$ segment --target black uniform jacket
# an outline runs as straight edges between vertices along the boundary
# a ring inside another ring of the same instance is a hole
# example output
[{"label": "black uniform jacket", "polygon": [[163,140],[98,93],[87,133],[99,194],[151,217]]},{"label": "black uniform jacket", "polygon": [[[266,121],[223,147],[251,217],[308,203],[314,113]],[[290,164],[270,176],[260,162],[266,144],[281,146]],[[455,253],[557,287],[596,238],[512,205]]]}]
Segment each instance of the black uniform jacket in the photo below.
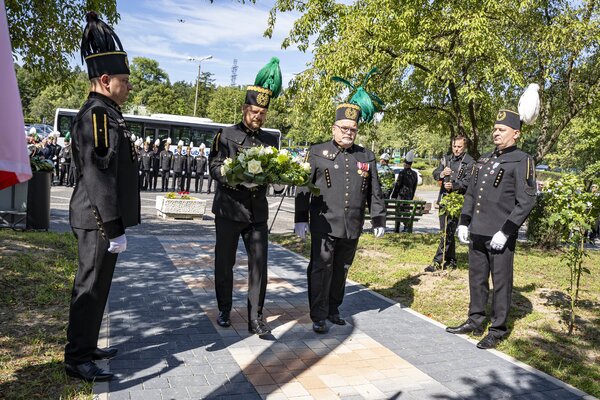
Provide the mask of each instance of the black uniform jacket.
[{"label": "black uniform jacket", "polygon": [[206,172],[207,166],[207,161],[208,163],[207,157],[202,154],[203,155],[199,155],[195,156],[194,163],[195,172],[200,175],[202,175]]},{"label": "black uniform jacket", "polygon": [[309,149],[308,160],[311,166],[311,181],[321,190],[318,196],[312,195],[307,188],[299,188],[295,202],[295,222],[310,222],[311,231],[324,233],[337,238],[355,239],[359,237],[362,231],[365,217],[365,209],[370,206],[370,213],[374,227],[385,227],[385,207],[377,173],[375,154],[367,149],[354,145],[345,150],[339,147],[331,140],[320,144],[314,145]]},{"label": "black uniform jacket", "polygon": [[418,182],[418,178],[417,173],[410,168],[403,168],[399,173],[394,185],[391,196],[392,199],[408,200],[412,200],[416,192]]},{"label": "black uniform jacket", "polygon": [[173,153],[169,150],[165,150],[167,149],[161,151],[159,156],[160,158],[160,163],[159,165],[161,170],[168,171],[171,169],[171,162],[173,155]]},{"label": "black uniform jacket", "polygon": [[470,225],[471,234],[486,236],[492,236],[500,230],[507,235],[517,235],[519,227],[523,224],[535,204],[536,198],[536,183],[533,159],[527,154],[520,150],[515,146],[483,155],[474,166],[470,185],[466,193],[460,221],[460,225]]},{"label": "black uniform jacket", "polygon": [[181,150],[177,150],[173,155],[171,160],[171,164],[170,168],[175,172],[173,173],[180,173],[184,171],[185,171],[185,165],[186,159],[187,157],[182,154],[181,155]]},{"label": "black uniform jacket", "polygon": [[108,98],[93,91],[75,118],[71,129],[72,135],[72,157],[77,169],[77,185],[70,200],[70,222],[72,227],[83,229],[100,229],[107,238],[111,239],[124,234],[126,228],[140,223],[140,202],[137,155],[119,106]]},{"label": "black uniform jacket", "polygon": [[[433,179],[440,182],[440,175],[445,167],[449,167],[452,171],[451,175],[449,176],[449,180],[452,184],[452,191],[461,194],[465,194],[469,185],[474,163],[474,159],[469,154],[465,153],[462,156],[456,157],[453,154],[444,156],[444,162],[440,162],[438,166],[433,172]],[[442,182],[438,197],[438,201],[441,200],[441,197],[448,192],[445,188]]]},{"label": "black uniform jacket", "polygon": [[267,186],[263,185],[250,189],[240,185],[233,187],[227,184],[225,177],[221,173],[221,167],[227,157],[234,158],[241,149],[259,146],[271,146],[278,148],[279,142],[278,137],[260,129],[254,133],[242,123],[222,129],[215,137],[209,157],[209,174],[218,182],[213,203],[212,210],[216,217],[223,217],[235,221],[250,223],[266,222],[268,218],[268,203],[266,197]]},{"label": "black uniform jacket", "polygon": [[152,160],[153,154],[151,150],[147,150],[143,149],[140,154],[141,156],[141,169],[144,171],[149,171],[152,165]]}]

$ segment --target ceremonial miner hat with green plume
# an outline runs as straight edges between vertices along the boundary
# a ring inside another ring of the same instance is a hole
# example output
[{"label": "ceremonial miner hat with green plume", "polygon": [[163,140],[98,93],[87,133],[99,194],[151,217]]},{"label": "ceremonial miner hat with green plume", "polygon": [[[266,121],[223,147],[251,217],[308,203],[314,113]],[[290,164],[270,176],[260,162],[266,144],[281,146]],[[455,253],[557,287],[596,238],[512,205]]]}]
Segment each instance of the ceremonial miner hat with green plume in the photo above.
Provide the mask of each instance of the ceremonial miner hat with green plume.
[{"label": "ceremonial miner hat with green plume", "polygon": [[130,74],[129,66],[127,56],[119,39],[115,32],[105,23],[99,19],[97,14],[93,11],[86,14],[87,25],[84,30],[81,43],[81,53],[82,61],[85,60],[88,70],[88,75],[90,79],[102,76],[104,74],[112,75],[123,74]]},{"label": "ceremonial miner hat with green plume", "polygon": [[281,92],[282,84],[282,77],[278,58],[274,57],[258,72],[255,80],[254,85],[247,87],[245,102],[248,105],[252,105],[264,108],[268,108],[270,103],[271,98],[277,98]]},{"label": "ceremonial miner hat with green plume", "polygon": [[357,87],[341,77],[332,77],[332,80],[342,83],[349,87],[351,97],[349,102],[340,104],[337,106],[335,120],[349,119],[358,122],[362,117],[362,121],[367,122],[372,121],[374,114],[378,111],[377,107],[373,101],[375,101],[380,107],[384,105],[383,101],[372,92],[367,92],[365,88],[371,76],[377,72],[377,68],[373,68],[366,76],[361,86]]}]

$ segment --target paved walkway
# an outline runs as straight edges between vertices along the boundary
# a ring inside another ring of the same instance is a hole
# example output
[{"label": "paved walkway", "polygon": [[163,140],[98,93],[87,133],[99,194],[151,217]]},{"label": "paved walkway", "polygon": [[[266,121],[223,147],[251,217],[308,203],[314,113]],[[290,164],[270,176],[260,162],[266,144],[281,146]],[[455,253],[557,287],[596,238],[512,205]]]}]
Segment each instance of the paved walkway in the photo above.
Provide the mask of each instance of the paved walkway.
[{"label": "paved walkway", "polygon": [[[94,390],[100,398],[121,399],[316,399],[558,399],[565,400],[591,397],[529,367],[516,362],[498,352],[478,350],[471,340],[445,333],[441,325],[384,298],[355,283],[348,282],[342,312],[349,322],[346,326],[333,326],[327,335],[312,333],[307,307],[306,276],[307,260],[278,246],[270,245],[269,278],[265,314],[273,330],[273,335],[262,339],[247,332],[246,307],[247,263],[242,245],[237,251],[238,265],[235,270],[233,327],[221,328],[215,324],[216,313],[213,280],[214,235],[211,223],[155,223],[138,227],[128,233],[128,251],[121,255],[116,269],[102,332],[104,342],[119,349],[119,356],[106,365],[117,377],[112,382],[95,384]],[[179,235],[160,234],[162,228],[169,232],[176,227]]]}]

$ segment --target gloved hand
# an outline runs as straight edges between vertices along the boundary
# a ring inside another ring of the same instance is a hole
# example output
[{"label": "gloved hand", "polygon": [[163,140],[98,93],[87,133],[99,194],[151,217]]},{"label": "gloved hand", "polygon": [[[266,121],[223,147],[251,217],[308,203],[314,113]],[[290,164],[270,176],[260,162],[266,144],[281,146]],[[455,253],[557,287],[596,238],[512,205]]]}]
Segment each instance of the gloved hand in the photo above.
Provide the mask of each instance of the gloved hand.
[{"label": "gloved hand", "polygon": [[163,169],[161,168],[159,168],[159,172],[162,173],[163,171]]},{"label": "gloved hand", "polygon": [[467,226],[463,225],[459,225],[457,229],[457,235],[459,239],[460,242],[464,244],[468,244],[469,242],[468,238],[469,234],[469,231]]},{"label": "gloved hand", "polygon": [[126,250],[127,244],[127,240],[125,234],[122,235],[112,239],[109,239],[110,244],[108,250],[109,252],[117,254],[122,252]]},{"label": "gloved hand", "polygon": [[170,170],[170,174],[173,175],[174,174],[174,170]]},{"label": "gloved hand", "polygon": [[139,173],[140,177],[142,175],[142,171],[140,169]]},{"label": "gloved hand", "polygon": [[150,172],[153,172],[153,168],[150,168]]},{"label": "gloved hand", "polygon": [[280,192],[284,190],[285,189],[285,185],[281,184],[272,184],[273,190],[276,192]]},{"label": "gloved hand", "polygon": [[192,172],[191,175],[193,177],[197,176],[196,175],[196,172]]},{"label": "gloved hand", "polygon": [[373,229],[373,233],[376,238],[380,238],[384,236],[385,232],[385,228],[383,227],[377,227]]},{"label": "gloved hand", "polygon": [[185,176],[186,172],[184,171],[182,171],[182,176]]},{"label": "gloved hand", "polygon": [[304,240],[306,238],[306,234],[309,228],[309,224],[306,222],[299,222],[294,224],[294,231],[297,236]]},{"label": "gloved hand", "polygon": [[508,238],[509,237],[502,232],[503,231],[499,231],[494,234],[490,243],[490,247],[495,250],[499,251],[503,249],[506,244]]},{"label": "gloved hand", "polygon": [[253,188],[259,186],[258,184],[254,183],[246,182],[242,182],[241,185],[245,186],[247,188]]}]

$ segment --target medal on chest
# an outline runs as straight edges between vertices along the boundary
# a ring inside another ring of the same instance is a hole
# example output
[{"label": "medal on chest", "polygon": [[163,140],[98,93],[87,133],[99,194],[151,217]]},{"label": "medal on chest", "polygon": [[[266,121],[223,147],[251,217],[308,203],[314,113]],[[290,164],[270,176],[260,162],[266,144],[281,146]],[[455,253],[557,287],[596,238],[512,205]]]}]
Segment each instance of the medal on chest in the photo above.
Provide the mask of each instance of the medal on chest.
[{"label": "medal on chest", "polygon": [[369,176],[369,172],[370,166],[368,163],[357,162],[357,168],[358,166],[357,173],[360,175],[365,178]]}]

